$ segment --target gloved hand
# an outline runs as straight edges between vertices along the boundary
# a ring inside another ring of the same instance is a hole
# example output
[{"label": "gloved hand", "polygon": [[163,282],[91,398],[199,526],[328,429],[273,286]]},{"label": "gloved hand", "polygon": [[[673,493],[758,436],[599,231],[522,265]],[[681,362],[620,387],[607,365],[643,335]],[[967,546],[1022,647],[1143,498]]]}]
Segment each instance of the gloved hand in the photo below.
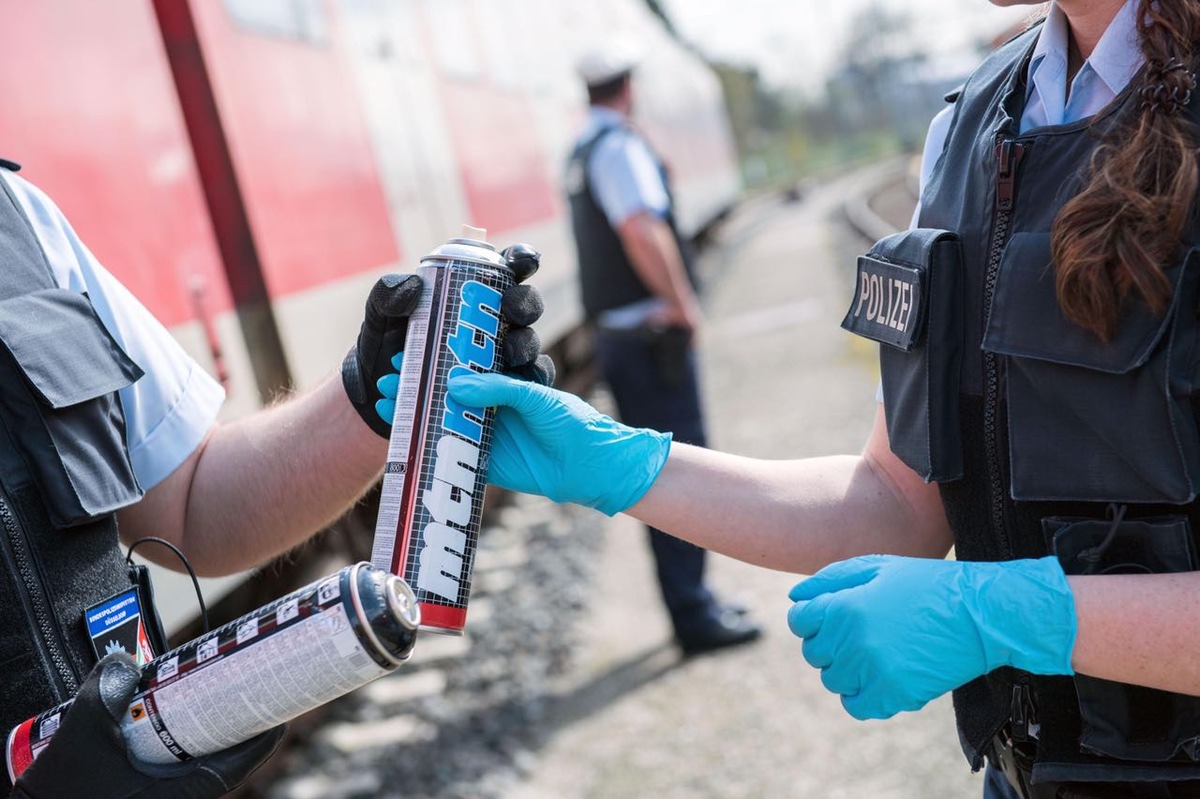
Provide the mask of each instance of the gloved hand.
[{"label": "gloved hand", "polygon": [[625,426],[599,412],[577,397],[548,387],[498,374],[465,374],[452,377],[448,383],[450,395],[459,402],[474,407],[498,406],[488,477],[489,482],[510,490],[543,495],[559,502],[569,501],[595,508],[613,516],[639,501],[660,473],[669,453],[671,434]]},{"label": "gloved hand", "polygon": [[1063,571],[1055,557],[997,563],[966,562],[873,555],[834,563],[794,587],[790,593],[789,628],[804,640],[803,657],[822,672],[823,685],[841,696],[844,707],[855,718],[888,718],[901,711],[919,709],[929,701],[1003,665],[1038,674],[1069,675],[1076,630],[1075,603]]},{"label": "gloved hand", "polygon": [[385,422],[375,411],[375,403],[379,396],[373,388],[379,379],[390,372],[393,356],[402,351],[406,337],[409,318],[416,308],[423,290],[423,281],[416,275],[388,274],[379,279],[371,289],[366,302],[364,318],[356,344],[348,353],[342,364],[343,385],[352,405],[370,428],[380,436],[389,438],[391,417]]},{"label": "gloved hand", "polygon": [[[343,384],[352,405],[372,430],[382,437],[389,437],[394,411],[399,375],[409,318],[417,306],[424,285],[418,276],[391,274],[378,280],[368,296],[364,320],[356,345],[345,358],[342,369]],[[501,315],[510,323],[501,351],[506,370],[549,385],[554,379],[553,363],[548,356],[540,355],[541,343],[531,326],[542,314],[545,305],[535,287],[520,284],[537,270],[541,255],[528,245],[515,244],[501,252],[519,284],[506,289],[501,301]]]},{"label": "gloved hand", "polygon": [[165,769],[161,776],[151,776],[132,766],[119,725],[135,691],[141,674],[134,660],[125,653],[116,653],[101,659],[82,686],[49,745],[22,774],[10,795],[12,799],[212,799],[230,793],[274,753],[282,738],[284,727],[278,727],[228,750]]}]

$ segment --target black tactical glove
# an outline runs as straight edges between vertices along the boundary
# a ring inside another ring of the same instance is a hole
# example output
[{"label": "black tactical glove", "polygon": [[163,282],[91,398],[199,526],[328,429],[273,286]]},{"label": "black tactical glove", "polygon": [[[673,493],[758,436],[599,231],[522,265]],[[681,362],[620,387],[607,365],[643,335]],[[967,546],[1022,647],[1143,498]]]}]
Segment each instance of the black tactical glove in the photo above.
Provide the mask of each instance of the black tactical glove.
[{"label": "black tactical glove", "polygon": [[[377,386],[380,378],[397,373],[392,359],[403,350],[410,316],[417,306],[424,285],[417,275],[389,274],[377,281],[367,299],[364,319],[356,345],[350,350],[342,365],[343,384],[352,405],[370,428],[385,439],[390,435],[391,417],[385,418],[375,405],[384,396]],[[549,385],[553,383],[555,373],[552,359],[540,353],[540,340],[531,326],[545,310],[542,299],[536,288],[520,284],[538,269],[541,254],[527,245],[515,244],[501,251],[518,284],[505,291],[501,301],[501,313],[509,324],[502,350],[504,370],[526,379]]]},{"label": "black tactical glove", "polygon": [[215,799],[235,789],[275,752],[285,731],[282,725],[233,748],[171,767],[150,767],[162,771],[162,776],[150,776],[132,765],[119,724],[136,690],[141,673],[134,660],[125,653],[106,655],[87,677],[49,745],[18,779],[9,799]]},{"label": "black tactical glove", "polygon": [[503,364],[502,371],[545,385],[551,385],[555,378],[555,367],[551,358],[541,353],[541,341],[532,326],[544,313],[544,301],[535,287],[522,283],[536,272],[540,263],[540,254],[527,244],[514,244],[504,249],[501,253],[509,267],[513,270],[517,284],[506,291],[501,299],[501,314],[510,324],[502,346]]}]

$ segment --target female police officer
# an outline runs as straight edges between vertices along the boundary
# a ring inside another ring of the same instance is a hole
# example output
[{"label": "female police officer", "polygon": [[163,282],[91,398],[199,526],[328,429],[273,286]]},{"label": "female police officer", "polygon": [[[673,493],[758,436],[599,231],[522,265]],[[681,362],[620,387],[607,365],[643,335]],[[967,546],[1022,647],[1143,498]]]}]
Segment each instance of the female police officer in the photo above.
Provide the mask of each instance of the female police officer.
[{"label": "female police officer", "polygon": [[[990,55],[934,126],[916,229],[882,240],[860,261],[856,295],[843,326],[880,342],[884,401],[862,455],[769,463],[676,444],[660,433],[623,427],[566,394],[496,376],[463,376],[450,389],[461,402],[501,406],[490,477],[503,485],[633,516],[704,546],[764,566],[816,574],[793,588],[789,625],[804,640],[803,654],[856,718],[885,718],[953,690],[963,749],[975,769],[988,762],[990,796],[1200,796],[1200,614],[1195,532],[1200,521],[1200,437],[1196,426],[1198,259],[1195,63],[1200,37],[1200,0],[1054,0],[1045,21]],[[943,560],[952,544],[959,560]]]}]

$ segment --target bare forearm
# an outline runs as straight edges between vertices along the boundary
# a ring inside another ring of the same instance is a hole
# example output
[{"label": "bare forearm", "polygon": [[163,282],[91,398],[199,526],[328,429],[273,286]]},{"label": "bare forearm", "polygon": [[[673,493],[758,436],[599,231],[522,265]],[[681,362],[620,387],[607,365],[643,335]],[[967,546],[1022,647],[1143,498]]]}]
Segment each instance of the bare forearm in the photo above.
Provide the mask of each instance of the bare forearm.
[{"label": "bare forearm", "polygon": [[231,424],[216,426],[202,447],[137,505],[121,512],[119,519],[125,540],[152,533],[168,539],[182,548],[198,571],[207,575],[227,574],[257,565],[297,545],[338,517],[377,478],[386,456],[386,442],[369,430],[352,408],[338,379],[333,377],[314,390]]},{"label": "bare forearm", "polygon": [[674,305],[682,307],[695,305],[697,301],[686,272],[678,246],[669,226],[662,220],[649,213],[640,213],[626,220],[620,227],[618,233],[631,264],[641,280],[654,295]]},{"label": "bare forearm", "polygon": [[1200,696],[1200,572],[1178,574],[1074,576],[1068,578],[1075,601],[1078,624],[1078,631],[1071,665],[1080,674]]},{"label": "bare forearm", "polygon": [[627,512],[643,521],[706,548],[761,566],[798,573],[812,573],[830,562],[868,553],[891,553],[925,557],[943,557],[949,548],[950,535],[936,497],[918,489],[918,499],[908,498],[867,456],[835,456],[789,461],[756,460],[674,443],[666,466],[647,494]]}]

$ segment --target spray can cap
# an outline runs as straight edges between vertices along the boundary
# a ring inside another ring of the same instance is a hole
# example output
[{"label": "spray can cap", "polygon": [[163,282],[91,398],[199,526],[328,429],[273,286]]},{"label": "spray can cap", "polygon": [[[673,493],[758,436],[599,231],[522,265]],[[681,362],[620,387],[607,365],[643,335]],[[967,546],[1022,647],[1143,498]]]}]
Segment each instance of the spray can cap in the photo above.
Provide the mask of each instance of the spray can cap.
[{"label": "spray can cap", "polygon": [[487,230],[463,224],[460,237],[453,238],[440,245],[427,255],[426,259],[443,260],[460,260],[501,267],[505,266],[505,260],[496,250],[494,246],[486,241]]},{"label": "spray can cap", "polygon": [[420,623],[420,609],[416,596],[405,580],[392,574],[387,580],[385,589],[387,605],[393,617],[409,630],[416,630]]}]

